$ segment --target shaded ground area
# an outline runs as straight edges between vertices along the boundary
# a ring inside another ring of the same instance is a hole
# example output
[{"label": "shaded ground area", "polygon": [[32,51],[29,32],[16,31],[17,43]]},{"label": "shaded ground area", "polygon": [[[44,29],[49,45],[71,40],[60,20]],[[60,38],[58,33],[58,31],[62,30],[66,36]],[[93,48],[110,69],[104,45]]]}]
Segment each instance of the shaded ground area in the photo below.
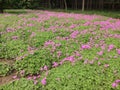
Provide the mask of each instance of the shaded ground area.
[{"label": "shaded ground area", "polygon": [[9,10],[5,10],[4,13],[15,14],[27,14],[28,13],[27,10],[23,10],[15,9],[17,10],[13,9],[14,10],[11,9]]},{"label": "shaded ground area", "polygon": [[11,60],[5,59],[0,59],[0,85],[4,85],[4,84],[12,82],[14,79],[13,78],[16,74],[16,72],[12,67],[15,61],[14,59],[9,59]]},{"label": "shaded ground area", "polygon": [[9,59],[0,59],[0,63],[9,64],[10,65],[14,64],[15,60],[13,59],[7,60]]},{"label": "shaded ground area", "polygon": [[13,72],[13,73],[7,76],[1,77],[0,78],[0,85],[3,85],[11,82],[15,80],[13,78],[16,74],[16,72]]}]

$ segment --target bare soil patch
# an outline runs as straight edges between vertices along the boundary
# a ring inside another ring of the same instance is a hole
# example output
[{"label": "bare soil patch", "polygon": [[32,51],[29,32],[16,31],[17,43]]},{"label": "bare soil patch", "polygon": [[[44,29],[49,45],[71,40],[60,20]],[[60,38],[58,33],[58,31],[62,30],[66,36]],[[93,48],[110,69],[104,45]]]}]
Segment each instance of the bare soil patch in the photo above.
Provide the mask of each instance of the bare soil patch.
[{"label": "bare soil patch", "polygon": [[13,59],[1,59],[0,57],[0,63],[3,63],[11,65],[14,64],[15,60]]},{"label": "bare soil patch", "polygon": [[[13,70],[10,75],[4,76],[0,76],[0,86],[7,83],[12,82],[14,80],[13,77],[13,76],[17,75],[16,71],[14,70]],[[15,61],[14,59],[1,59],[0,57],[0,63],[8,64],[9,65],[13,65]]]},{"label": "bare soil patch", "polygon": [[18,73],[14,72],[13,73],[7,76],[1,77],[0,78],[0,86],[5,84],[8,83],[9,83],[15,80],[14,78],[13,80],[13,76],[14,76]]}]

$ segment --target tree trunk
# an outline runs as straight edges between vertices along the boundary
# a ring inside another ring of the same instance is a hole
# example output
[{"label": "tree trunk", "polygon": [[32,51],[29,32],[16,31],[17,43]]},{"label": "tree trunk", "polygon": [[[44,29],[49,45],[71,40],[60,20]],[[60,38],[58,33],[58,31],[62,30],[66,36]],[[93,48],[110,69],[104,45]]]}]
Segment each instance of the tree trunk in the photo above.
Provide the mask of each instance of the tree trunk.
[{"label": "tree trunk", "polygon": [[77,0],[75,0],[75,8],[77,11]]},{"label": "tree trunk", "polygon": [[113,1],[112,6],[112,10],[114,10],[115,2],[114,0]]},{"label": "tree trunk", "polygon": [[0,13],[3,13],[3,0],[1,0],[0,5]]},{"label": "tree trunk", "polygon": [[103,1],[104,0],[101,0],[101,8],[103,11],[103,3],[104,5]]},{"label": "tree trunk", "polygon": [[65,10],[67,10],[67,4],[66,0],[64,0]]},{"label": "tree trunk", "polygon": [[63,9],[64,7],[64,1],[62,0],[60,0],[60,8]]},{"label": "tree trunk", "polygon": [[89,8],[89,0],[87,0],[87,11]]},{"label": "tree trunk", "polygon": [[82,11],[84,11],[85,5],[85,0],[82,0]]},{"label": "tree trunk", "polygon": [[92,9],[92,0],[90,0],[90,9]]},{"label": "tree trunk", "polygon": [[51,4],[50,0],[49,1],[49,7],[51,10]]}]

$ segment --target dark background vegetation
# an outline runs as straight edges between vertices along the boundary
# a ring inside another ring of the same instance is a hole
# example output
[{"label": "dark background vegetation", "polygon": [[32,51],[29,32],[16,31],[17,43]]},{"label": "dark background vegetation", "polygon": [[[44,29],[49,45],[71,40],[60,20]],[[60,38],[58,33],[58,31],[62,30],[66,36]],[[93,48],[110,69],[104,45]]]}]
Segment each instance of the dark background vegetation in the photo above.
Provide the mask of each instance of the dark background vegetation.
[{"label": "dark background vegetation", "polygon": [[[6,9],[13,9],[29,9],[46,10],[50,10],[59,11],[59,12],[61,11],[73,13],[81,13],[81,12],[84,14],[96,14],[101,15],[108,16],[116,18],[120,18],[120,0],[0,0],[0,13],[3,13],[3,10],[5,13]],[[17,13],[17,11],[13,12],[15,11],[8,11],[12,13]],[[20,12],[18,11],[18,13],[22,13]],[[85,12],[82,12],[83,10]]]},{"label": "dark background vegetation", "polygon": [[10,8],[14,9],[12,8],[17,9],[27,8],[34,9],[39,9],[43,8],[41,9],[48,8],[57,8],[62,9],[66,8],[71,9],[81,9],[82,7],[83,1],[86,3],[84,5],[85,9],[89,10],[90,9],[103,9],[116,10],[120,10],[120,0],[4,0],[0,0],[0,7],[6,8],[9,9],[7,8],[12,9]]}]

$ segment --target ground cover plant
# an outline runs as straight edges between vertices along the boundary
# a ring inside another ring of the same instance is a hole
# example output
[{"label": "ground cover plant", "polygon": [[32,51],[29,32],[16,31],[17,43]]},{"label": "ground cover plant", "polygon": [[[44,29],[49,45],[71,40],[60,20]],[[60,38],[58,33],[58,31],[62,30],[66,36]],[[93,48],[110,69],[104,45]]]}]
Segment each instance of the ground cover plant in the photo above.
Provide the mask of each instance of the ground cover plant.
[{"label": "ground cover plant", "polygon": [[15,14],[6,13],[0,15],[0,80],[4,82],[3,77],[7,77],[13,73],[15,73],[9,78],[13,79],[6,83],[0,83],[0,90],[119,90],[120,88],[120,84],[119,86],[120,80],[120,19],[116,19],[114,18],[97,15],[92,15],[78,14],[59,12],[33,10],[28,10],[24,13]]}]

